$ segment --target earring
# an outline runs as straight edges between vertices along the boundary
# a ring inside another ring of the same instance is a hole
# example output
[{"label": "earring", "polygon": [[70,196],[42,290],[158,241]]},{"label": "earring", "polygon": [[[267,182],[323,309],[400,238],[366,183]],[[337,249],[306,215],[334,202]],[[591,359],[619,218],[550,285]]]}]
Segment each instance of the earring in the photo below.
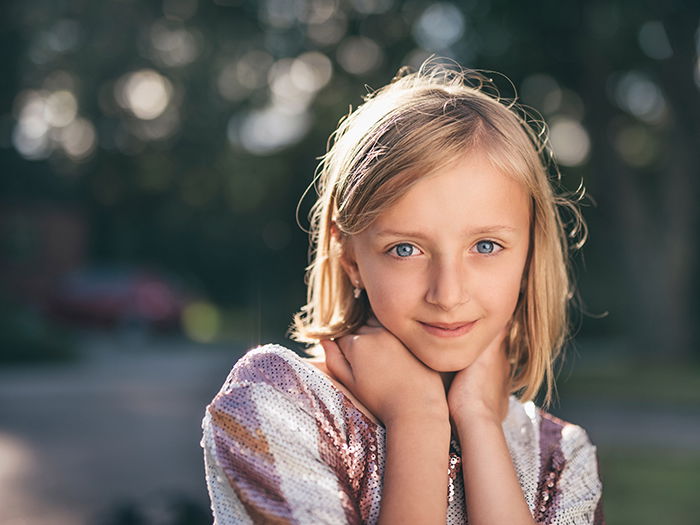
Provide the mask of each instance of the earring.
[{"label": "earring", "polygon": [[359,288],[359,282],[355,282],[355,285],[353,289],[353,296],[356,300],[357,299],[360,297],[361,293],[361,288]]}]

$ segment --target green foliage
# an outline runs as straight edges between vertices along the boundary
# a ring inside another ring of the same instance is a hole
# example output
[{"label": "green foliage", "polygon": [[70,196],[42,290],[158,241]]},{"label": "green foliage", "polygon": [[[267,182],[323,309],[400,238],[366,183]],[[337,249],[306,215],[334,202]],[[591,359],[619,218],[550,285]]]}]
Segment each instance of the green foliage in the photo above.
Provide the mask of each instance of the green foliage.
[{"label": "green foliage", "polygon": [[616,525],[655,525],[659,524],[688,525],[696,525],[700,509],[700,501],[697,496],[697,489],[700,485],[700,454],[668,450],[616,448],[599,448],[599,455],[604,491],[604,506],[607,522]]}]

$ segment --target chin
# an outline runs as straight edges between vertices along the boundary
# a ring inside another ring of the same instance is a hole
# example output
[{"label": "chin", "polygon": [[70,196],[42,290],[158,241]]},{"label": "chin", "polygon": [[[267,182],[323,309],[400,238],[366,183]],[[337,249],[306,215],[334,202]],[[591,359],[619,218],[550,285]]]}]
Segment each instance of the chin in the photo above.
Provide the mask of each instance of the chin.
[{"label": "chin", "polygon": [[436,361],[425,361],[421,360],[424,364],[433,370],[442,373],[457,372],[466,368],[472,364],[473,360],[466,360],[456,361],[452,360]]}]

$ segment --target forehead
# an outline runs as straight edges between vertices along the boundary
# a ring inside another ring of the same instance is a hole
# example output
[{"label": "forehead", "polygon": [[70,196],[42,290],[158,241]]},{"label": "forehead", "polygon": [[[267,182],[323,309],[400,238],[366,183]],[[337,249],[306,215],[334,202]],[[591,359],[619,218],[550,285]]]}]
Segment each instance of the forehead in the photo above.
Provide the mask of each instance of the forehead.
[{"label": "forehead", "polygon": [[379,215],[369,229],[375,232],[388,228],[395,228],[444,232],[483,229],[495,226],[504,226],[515,231],[529,231],[531,198],[524,184],[494,167],[484,156],[470,154],[458,159],[450,165],[420,179],[395,203]]}]

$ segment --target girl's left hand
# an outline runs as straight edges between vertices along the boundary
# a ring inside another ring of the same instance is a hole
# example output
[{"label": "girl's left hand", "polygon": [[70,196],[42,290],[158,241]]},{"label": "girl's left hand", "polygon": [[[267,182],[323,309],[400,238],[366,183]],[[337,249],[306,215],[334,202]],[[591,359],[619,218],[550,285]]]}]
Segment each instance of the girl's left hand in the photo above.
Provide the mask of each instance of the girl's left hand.
[{"label": "girl's left hand", "polygon": [[448,393],[448,404],[451,418],[459,425],[461,421],[467,421],[474,416],[485,417],[495,420],[500,424],[507,414],[509,397],[508,386],[510,368],[505,351],[505,343],[506,329],[504,329],[487,347],[471,365],[457,372],[453,378]]}]

